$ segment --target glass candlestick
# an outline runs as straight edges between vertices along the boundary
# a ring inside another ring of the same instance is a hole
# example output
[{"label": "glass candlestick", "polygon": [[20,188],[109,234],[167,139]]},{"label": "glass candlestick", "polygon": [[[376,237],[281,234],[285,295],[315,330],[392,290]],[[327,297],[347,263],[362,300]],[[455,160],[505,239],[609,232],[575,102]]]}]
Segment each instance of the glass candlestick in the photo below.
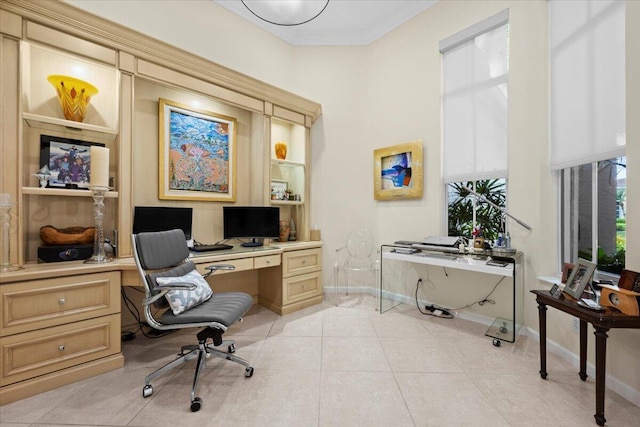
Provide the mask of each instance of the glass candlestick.
[{"label": "glass candlestick", "polygon": [[107,256],[104,247],[104,241],[105,243],[103,226],[104,212],[104,201],[105,195],[108,190],[108,187],[96,186],[90,186],[90,188],[94,202],[94,210],[95,230],[93,254],[92,257],[84,261],[86,263],[105,263],[112,262],[113,258]]},{"label": "glass candlestick", "polygon": [[[0,202],[0,272],[8,272],[22,269],[23,268],[12,264],[10,258],[10,237],[11,215],[11,205],[4,197]],[[8,200],[8,194],[6,198]]]}]

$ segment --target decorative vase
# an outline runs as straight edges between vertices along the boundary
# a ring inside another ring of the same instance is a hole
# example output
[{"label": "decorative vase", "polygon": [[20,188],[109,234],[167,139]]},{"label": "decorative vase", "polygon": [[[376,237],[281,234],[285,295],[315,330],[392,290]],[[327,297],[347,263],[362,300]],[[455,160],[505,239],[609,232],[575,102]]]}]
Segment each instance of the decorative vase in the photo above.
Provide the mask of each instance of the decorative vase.
[{"label": "decorative vase", "polygon": [[295,223],[292,217],[289,222],[290,230],[288,238],[289,241],[293,241],[297,240],[297,233]]},{"label": "decorative vase", "polygon": [[279,240],[280,242],[284,242],[288,241],[289,236],[290,232],[290,228],[289,221],[285,220],[280,220],[279,225]]},{"label": "decorative vase", "polygon": [[275,144],[275,150],[276,158],[282,160],[286,159],[287,151],[287,145],[284,141],[280,141]]},{"label": "decorative vase", "polygon": [[91,97],[98,93],[98,88],[89,83],[73,77],[61,75],[50,75],[46,78],[55,88],[64,117],[68,120],[82,122],[85,116]]}]

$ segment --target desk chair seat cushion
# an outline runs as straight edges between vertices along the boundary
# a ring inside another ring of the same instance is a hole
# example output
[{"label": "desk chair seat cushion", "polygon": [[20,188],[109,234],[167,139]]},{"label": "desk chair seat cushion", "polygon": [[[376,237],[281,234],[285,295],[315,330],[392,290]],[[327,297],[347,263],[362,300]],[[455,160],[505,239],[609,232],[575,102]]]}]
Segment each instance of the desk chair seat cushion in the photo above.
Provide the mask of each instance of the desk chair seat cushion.
[{"label": "desk chair seat cushion", "polygon": [[228,327],[238,320],[250,309],[253,304],[253,298],[248,294],[241,292],[225,292],[223,293],[215,293],[206,301],[178,315],[173,314],[172,310],[166,310],[157,320],[163,324],[173,324],[202,323],[216,322]]},{"label": "desk chair seat cushion", "polygon": [[192,290],[169,290],[165,296],[172,310],[173,314],[178,315],[208,300],[213,294],[212,290],[207,282],[198,271],[193,270],[184,275],[175,277],[159,277],[155,280],[158,284],[163,285],[174,283],[187,283],[195,286],[196,288]]}]

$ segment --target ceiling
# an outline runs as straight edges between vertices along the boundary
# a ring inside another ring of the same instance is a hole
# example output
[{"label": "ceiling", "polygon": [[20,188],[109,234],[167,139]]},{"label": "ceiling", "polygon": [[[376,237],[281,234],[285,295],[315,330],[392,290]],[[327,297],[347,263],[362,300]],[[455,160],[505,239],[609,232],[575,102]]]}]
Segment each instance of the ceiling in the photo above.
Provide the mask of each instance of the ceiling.
[{"label": "ceiling", "polygon": [[[315,19],[305,24],[294,26],[280,26],[265,22],[253,15],[243,4],[242,0],[211,0],[225,8],[278,37],[291,45],[302,46],[334,45],[368,45],[384,35],[435,4],[439,0],[330,0],[325,10]],[[312,3],[318,12],[324,4],[326,0],[271,0],[280,7],[284,3],[294,3],[299,2]],[[266,0],[244,0],[246,4],[255,11],[265,7]]]}]

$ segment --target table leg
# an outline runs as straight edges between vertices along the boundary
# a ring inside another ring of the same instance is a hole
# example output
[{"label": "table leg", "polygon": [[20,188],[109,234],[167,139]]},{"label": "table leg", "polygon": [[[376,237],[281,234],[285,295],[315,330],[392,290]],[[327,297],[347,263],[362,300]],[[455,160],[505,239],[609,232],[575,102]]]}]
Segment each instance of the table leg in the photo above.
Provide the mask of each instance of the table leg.
[{"label": "table leg", "polygon": [[538,300],[539,321],[540,349],[540,370],[539,372],[542,379],[547,379],[546,364],[546,313],[547,309],[546,305]]},{"label": "table leg", "polygon": [[581,319],[580,320],[580,368],[579,375],[584,382],[588,376],[586,367],[587,365],[587,322]]},{"label": "table leg", "polygon": [[604,414],[606,371],[606,357],[607,329],[596,329],[594,333],[596,337],[596,372],[595,376],[596,384],[596,412],[594,416],[596,423],[600,426],[604,426],[606,420]]}]

